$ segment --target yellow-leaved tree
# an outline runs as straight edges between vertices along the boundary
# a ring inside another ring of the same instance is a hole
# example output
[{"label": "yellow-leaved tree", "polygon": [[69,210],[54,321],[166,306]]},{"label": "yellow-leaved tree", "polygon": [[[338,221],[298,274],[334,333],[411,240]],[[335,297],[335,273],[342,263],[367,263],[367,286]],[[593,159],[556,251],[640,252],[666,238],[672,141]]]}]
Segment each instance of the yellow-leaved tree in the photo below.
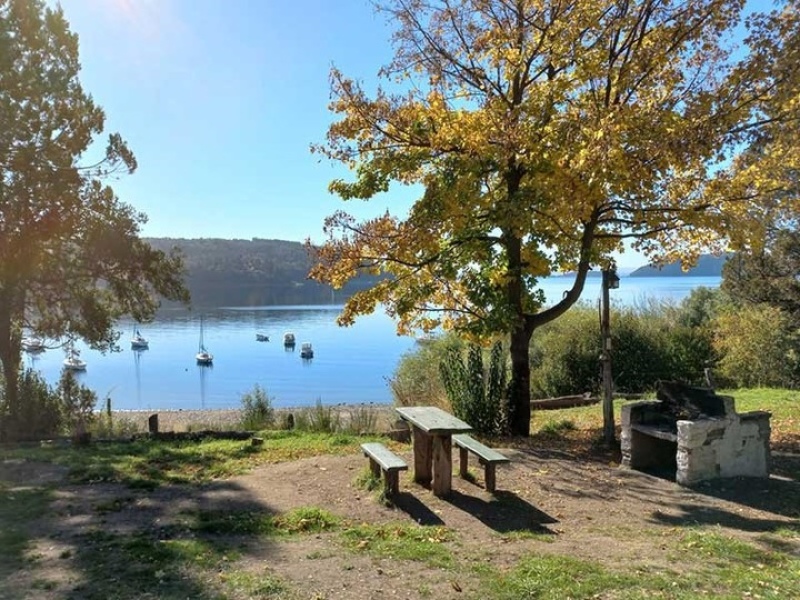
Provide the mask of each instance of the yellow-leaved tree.
[{"label": "yellow-leaved tree", "polygon": [[[324,142],[314,149],[354,170],[353,181],[333,180],[329,189],[344,199],[368,199],[387,191],[391,182],[420,185],[424,191],[406,216],[385,216],[361,222],[341,211],[326,220],[327,237],[311,276],[338,287],[363,270],[387,275],[375,286],[350,297],[339,320],[344,325],[384,304],[402,331],[441,325],[475,337],[508,334],[512,372],[509,392],[512,434],[530,434],[529,341],[536,328],[560,316],[579,299],[590,268],[607,266],[626,239],[653,260],[694,259],[703,251],[758,242],[765,198],[774,212],[791,209],[796,195],[774,191],[794,185],[786,173],[786,155],[797,161],[797,134],[798,96],[798,18],[795,2],[782,3],[770,13],[745,12],[744,0],[388,0],[379,6],[396,25],[394,60],[380,71],[387,84],[369,95],[358,82],[333,69],[331,76],[335,119]],[[566,269],[576,272],[574,284],[557,303],[545,306],[537,280]]]}]

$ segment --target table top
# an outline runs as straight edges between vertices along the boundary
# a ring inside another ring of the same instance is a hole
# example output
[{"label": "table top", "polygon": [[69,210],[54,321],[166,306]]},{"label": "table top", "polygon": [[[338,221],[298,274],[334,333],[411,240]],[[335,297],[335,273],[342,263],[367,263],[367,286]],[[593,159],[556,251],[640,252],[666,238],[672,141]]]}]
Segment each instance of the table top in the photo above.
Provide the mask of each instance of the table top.
[{"label": "table top", "polygon": [[435,434],[449,434],[471,432],[473,429],[470,425],[441,409],[437,407],[427,406],[416,406],[414,407],[401,407],[395,409],[401,418],[428,433]]}]

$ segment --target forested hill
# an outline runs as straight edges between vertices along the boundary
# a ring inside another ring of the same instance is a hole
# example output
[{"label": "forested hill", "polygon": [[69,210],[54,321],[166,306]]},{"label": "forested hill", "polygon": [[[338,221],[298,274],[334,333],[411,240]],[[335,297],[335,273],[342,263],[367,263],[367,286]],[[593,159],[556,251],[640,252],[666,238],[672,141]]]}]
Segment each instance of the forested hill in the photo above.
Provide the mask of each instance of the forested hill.
[{"label": "forested hill", "polygon": [[376,282],[374,277],[361,277],[334,293],[330,287],[307,279],[312,262],[303,243],[278,240],[257,239],[249,240],[145,238],[154,248],[165,251],[177,247],[183,254],[187,273],[186,280],[195,307],[282,305],[342,303],[347,296]]},{"label": "forested hill", "polygon": [[643,266],[631,272],[630,277],[646,277],[658,276],[662,277],[673,276],[721,276],[723,266],[729,255],[713,256],[715,255],[704,254],[699,257],[696,266],[685,272],[682,270],[680,262],[671,263],[659,268],[651,266]]}]

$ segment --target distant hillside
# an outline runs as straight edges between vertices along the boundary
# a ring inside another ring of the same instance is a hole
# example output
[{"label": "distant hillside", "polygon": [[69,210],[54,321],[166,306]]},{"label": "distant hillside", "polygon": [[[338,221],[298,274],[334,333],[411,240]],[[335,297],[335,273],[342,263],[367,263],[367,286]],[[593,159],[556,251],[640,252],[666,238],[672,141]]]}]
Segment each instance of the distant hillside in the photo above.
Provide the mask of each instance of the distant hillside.
[{"label": "distant hillside", "polygon": [[187,272],[186,281],[192,296],[192,305],[196,307],[317,304],[342,303],[351,293],[374,284],[376,277],[363,277],[353,281],[342,290],[334,291],[329,287],[306,278],[313,263],[303,243],[277,240],[257,239],[249,240],[145,238],[154,248],[165,251],[177,247],[183,253]]},{"label": "distant hillside", "polygon": [[685,272],[681,270],[681,265],[680,261],[668,264],[660,268],[655,267],[650,265],[641,267],[630,273],[629,277],[651,277],[655,276],[662,277],[710,276],[721,276],[723,266],[729,255],[725,255],[717,256],[708,254],[700,255],[696,266]]}]

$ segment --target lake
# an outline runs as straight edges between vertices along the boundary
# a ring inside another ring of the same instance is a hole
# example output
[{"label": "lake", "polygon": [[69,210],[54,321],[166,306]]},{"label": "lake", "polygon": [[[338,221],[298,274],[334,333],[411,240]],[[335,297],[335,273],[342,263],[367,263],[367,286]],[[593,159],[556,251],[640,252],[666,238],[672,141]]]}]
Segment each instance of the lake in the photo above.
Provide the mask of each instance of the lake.
[{"label": "lake", "polygon": [[[392,398],[388,383],[402,355],[414,349],[417,343],[410,337],[396,336],[394,322],[381,311],[360,319],[350,328],[340,328],[335,322],[340,306],[293,306],[289,307],[222,308],[202,311],[205,345],[214,356],[213,366],[198,366],[195,361],[200,335],[200,312],[165,311],[152,323],[140,326],[140,331],[149,341],[149,349],[135,352],[129,348],[134,322],[124,321],[119,324],[121,352],[102,354],[79,344],[81,356],[87,363],[87,371],[77,374],[78,380],[94,390],[102,401],[110,396],[113,409],[130,410],[237,408],[242,395],[258,384],[265,389],[276,407],[312,406],[318,399],[325,404],[390,403]],[[666,277],[632,278],[622,277],[619,288],[610,292],[613,304],[634,305],[652,297],[678,302],[696,287],[719,287],[719,277]],[[50,349],[38,355],[24,354],[25,366],[39,370],[48,382],[55,383],[59,379],[64,353],[59,349]],[[550,302],[556,299],[571,285],[568,278],[554,277],[543,281],[541,286]],[[589,278],[581,301],[595,303],[600,294],[600,278]],[[313,343],[314,357],[308,361],[299,357],[300,344],[305,341]],[[298,341],[294,349],[283,347],[284,331],[293,331]],[[269,334],[270,342],[256,342],[256,333]]]}]

